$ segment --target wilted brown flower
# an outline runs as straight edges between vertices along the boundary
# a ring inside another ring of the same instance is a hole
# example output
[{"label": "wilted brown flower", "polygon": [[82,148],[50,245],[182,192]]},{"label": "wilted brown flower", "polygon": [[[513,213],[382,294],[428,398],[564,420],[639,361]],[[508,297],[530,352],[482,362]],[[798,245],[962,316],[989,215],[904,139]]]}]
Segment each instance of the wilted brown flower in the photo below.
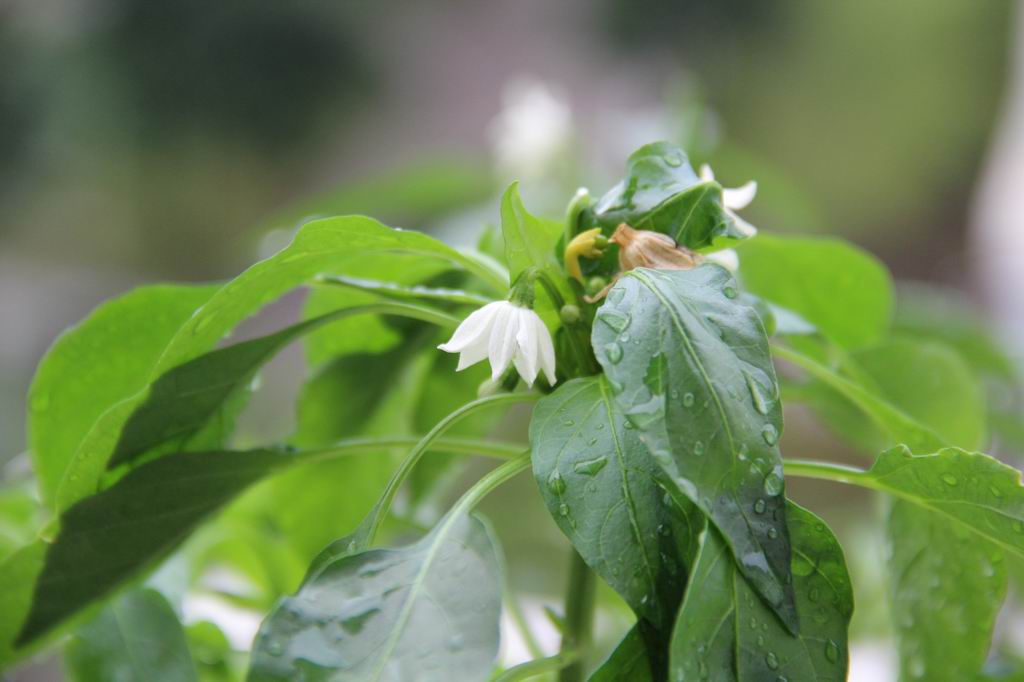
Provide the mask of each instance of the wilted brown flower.
[{"label": "wilted brown flower", "polygon": [[682,270],[694,268],[702,262],[703,258],[700,254],[678,246],[672,238],[664,234],[646,230],[637,230],[622,222],[617,228],[610,241],[619,245],[619,262],[621,270],[625,271],[640,267],[663,269]]}]

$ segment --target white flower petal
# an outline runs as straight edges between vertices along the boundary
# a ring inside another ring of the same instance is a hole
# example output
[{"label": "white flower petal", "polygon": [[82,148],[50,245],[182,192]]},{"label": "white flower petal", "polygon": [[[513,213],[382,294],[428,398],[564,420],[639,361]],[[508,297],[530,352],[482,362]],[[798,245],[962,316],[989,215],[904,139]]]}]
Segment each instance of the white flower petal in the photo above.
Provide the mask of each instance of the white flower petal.
[{"label": "white flower petal", "polygon": [[542,320],[536,315],[537,338],[539,353],[540,365],[548,381],[549,385],[554,386],[556,382],[556,361],[552,338]]},{"label": "white flower petal", "polygon": [[739,258],[735,249],[725,249],[723,250],[707,254],[705,256],[706,261],[717,264],[734,273],[738,270],[739,264]]},{"label": "white flower petal", "polygon": [[515,356],[516,368],[522,378],[531,386],[535,380],[539,370],[539,350],[536,323],[543,325],[536,313],[531,310],[523,308],[520,312],[520,324],[516,339],[518,348]]},{"label": "white flower petal", "polygon": [[725,208],[733,210],[741,210],[748,206],[756,196],[757,190],[757,182],[752,180],[737,188],[732,189],[724,188],[722,193],[723,205]]},{"label": "white flower petal", "polygon": [[742,234],[748,237],[755,235],[757,232],[757,228],[741,218],[734,212],[726,208],[726,212],[735,222],[736,226]]},{"label": "white flower petal", "polygon": [[518,330],[518,316],[512,303],[507,303],[499,309],[492,327],[488,344],[489,361],[492,369],[492,380],[498,380],[511,363],[516,347],[515,335]]},{"label": "white flower petal", "polygon": [[461,371],[487,358],[488,354],[488,345],[486,339],[481,339],[480,341],[466,348],[460,352],[458,364],[455,371]]},{"label": "white flower petal", "polygon": [[470,314],[458,327],[449,341],[437,347],[447,352],[459,352],[473,344],[488,338],[490,329],[497,313],[504,301],[496,301],[486,305]]},{"label": "white flower petal", "polygon": [[699,173],[699,177],[702,182],[715,181],[715,176],[710,166],[705,163],[700,166]]}]

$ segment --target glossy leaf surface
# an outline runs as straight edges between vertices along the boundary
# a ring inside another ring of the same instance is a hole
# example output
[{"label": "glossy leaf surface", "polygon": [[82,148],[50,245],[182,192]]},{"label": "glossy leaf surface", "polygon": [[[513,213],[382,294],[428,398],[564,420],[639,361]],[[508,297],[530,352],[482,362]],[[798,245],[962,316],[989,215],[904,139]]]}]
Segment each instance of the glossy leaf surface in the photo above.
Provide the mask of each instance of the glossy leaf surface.
[{"label": "glossy leaf surface", "polygon": [[413,545],[397,549],[374,549],[335,560],[310,577],[297,595],[285,599],[265,621],[255,642],[249,681],[295,680],[300,676],[332,682],[423,679],[428,675],[436,679],[473,682],[487,678],[497,653],[501,602],[498,561],[492,541],[484,525],[476,519],[462,514],[446,517],[432,532]]},{"label": "glossy leaf surface", "polygon": [[842,550],[834,536],[820,519],[790,502],[787,517],[793,548],[792,570],[801,629],[795,636],[788,631],[738,572],[728,550],[719,533],[710,527],[705,535],[676,624],[670,651],[670,679],[682,681],[709,679],[719,681],[799,680],[803,682],[841,682],[846,679],[848,661],[847,632],[853,609],[853,596]]},{"label": "glossy leaf surface", "polygon": [[588,682],[654,682],[654,677],[652,672],[644,639],[637,626],[633,626],[607,658],[588,678]]},{"label": "glossy leaf surface", "polygon": [[790,558],[781,457],[777,445],[783,426],[778,390],[764,329],[755,310],[736,301],[736,283],[727,271],[712,264],[685,271],[633,270],[620,279],[597,314],[593,332],[594,347],[620,407],[671,481],[711,519],[723,534],[743,572],[794,632],[798,628],[789,569]]},{"label": "glossy leaf surface", "polygon": [[594,209],[597,222],[610,235],[620,223],[626,223],[636,229],[657,231],[671,236],[679,245],[695,250],[711,246],[717,238],[743,239],[749,236],[722,207],[722,188],[715,182],[701,182],[682,150],[670,143],[658,142],[643,146],[631,155],[627,163],[627,177],[601,197]]},{"label": "glossy leaf surface", "polygon": [[703,517],[685,497],[680,507],[671,497],[672,486],[614,400],[605,378],[573,379],[536,404],[530,430],[534,476],[549,512],[589,566],[620,594],[636,613],[661,629],[669,629],[685,583],[688,563],[696,548],[696,537],[703,525]]}]

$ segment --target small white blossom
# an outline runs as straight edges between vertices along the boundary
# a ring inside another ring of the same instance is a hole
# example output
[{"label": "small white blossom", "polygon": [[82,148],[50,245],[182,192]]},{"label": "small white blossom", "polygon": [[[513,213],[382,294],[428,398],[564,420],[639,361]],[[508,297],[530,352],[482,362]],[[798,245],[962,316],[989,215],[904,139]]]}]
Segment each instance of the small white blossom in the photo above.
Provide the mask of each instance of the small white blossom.
[{"label": "small white blossom", "polygon": [[[745,221],[734,212],[740,210],[748,206],[756,196],[757,188],[757,181],[750,181],[739,187],[732,189],[722,188],[722,204],[727,214],[733,219],[740,230],[749,236],[754,235],[757,231],[755,227]],[[701,180],[705,182],[715,180],[715,175],[708,164],[703,164],[700,168],[699,175]]]},{"label": "small white blossom", "polygon": [[737,272],[739,265],[739,258],[735,249],[724,249],[722,250],[705,254],[705,260],[719,265],[733,273]]},{"label": "small white blossom", "polygon": [[458,327],[449,341],[437,347],[443,351],[460,354],[457,372],[485,359],[489,359],[492,371],[492,379],[498,380],[512,362],[522,378],[532,386],[541,368],[549,383],[555,385],[555,355],[552,339],[544,323],[534,311],[507,301],[497,301],[488,304],[470,314]]}]

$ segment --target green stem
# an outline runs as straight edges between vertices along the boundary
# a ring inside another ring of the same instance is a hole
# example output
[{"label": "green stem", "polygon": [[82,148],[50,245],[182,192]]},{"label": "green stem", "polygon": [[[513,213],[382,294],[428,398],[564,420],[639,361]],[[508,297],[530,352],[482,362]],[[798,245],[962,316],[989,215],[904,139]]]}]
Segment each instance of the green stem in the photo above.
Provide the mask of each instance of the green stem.
[{"label": "green stem", "polygon": [[578,657],[575,652],[562,652],[551,657],[540,658],[522,663],[506,670],[492,681],[494,682],[514,682],[531,678],[549,672],[560,670],[575,662]]},{"label": "green stem", "polygon": [[367,546],[371,545],[398,491],[408,476],[425,452],[433,447],[433,443],[450,428],[460,421],[476,412],[491,406],[535,401],[540,398],[540,394],[525,392],[527,393],[508,393],[484,397],[466,404],[452,412],[435,425],[409,452],[390,479],[381,498],[371,512],[365,540]]},{"label": "green stem", "polygon": [[854,467],[835,463],[806,460],[783,460],[785,474],[809,478],[846,483],[876,490],[884,490],[867,471]]},{"label": "green stem", "polygon": [[[565,625],[561,646],[561,655],[568,656],[572,652],[584,652],[589,645],[591,636],[596,583],[594,574],[576,551],[572,550],[570,570],[569,587],[565,603]],[[561,669],[558,682],[582,682],[584,678],[583,662],[578,659]]]},{"label": "green stem", "polygon": [[[358,438],[342,440],[328,447],[300,451],[293,455],[304,463],[316,462],[354,454],[372,453],[386,448],[415,446],[424,436],[396,436],[380,438]],[[510,459],[523,451],[525,445],[465,438],[438,438],[433,443],[430,450],[458,454],[477,455],[501,459]]]},{"label": "green stem", "polygon": [[[572,352],[576,357],[578,366],[589,376],[599,372],[591,353],[586,339],[580,337],[580,331],[586,327],[578,324],[566,324],[564,325]],[[558,289],[556,283],[551,279],[550,274],[537,267],[531,276],[542,285],[556,307],[556,311],[560,311],[565,304],[565,301]],[[582,306],[582,302],[577,301],[577,305]]]}]

